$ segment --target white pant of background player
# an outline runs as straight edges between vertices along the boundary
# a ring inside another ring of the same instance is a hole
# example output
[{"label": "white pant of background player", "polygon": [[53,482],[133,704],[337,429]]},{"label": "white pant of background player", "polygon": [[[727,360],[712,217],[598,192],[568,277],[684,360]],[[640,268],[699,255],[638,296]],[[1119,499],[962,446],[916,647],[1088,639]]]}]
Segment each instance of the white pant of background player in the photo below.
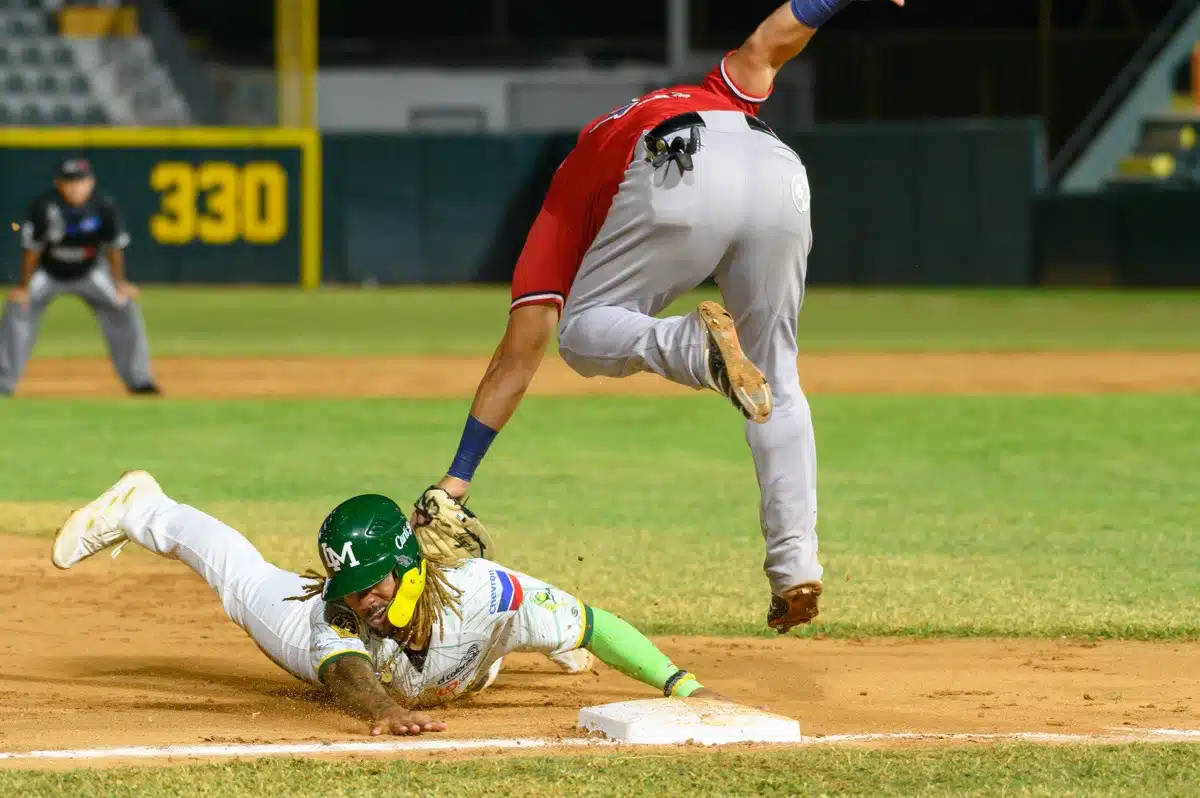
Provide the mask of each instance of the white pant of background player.
[{"label": "white pant of background player", "polygon": [[133,390],[153,385],[155,381],[151,372],[149,347],[145,324],[138,305],[133,299],[125,300],[119,297],[107,261],[101,257],[84,277],[72,280],[59,280],[40,270],[35,272],[28,287],[29,299],[28,308],[9,302],[0,323],[0,393],[12,393],[20,380],[37,339],[41,318],[51,303],[62,294],[76,294],[91,308],[101,325],[114,367],[128,389]]},{"label": "white pant of background player", "polygon": [[568,365],[585,377],[623,377],[647,369],[683,386],[704,387],[706,331],[696,314],[660,319],[653,317],[681,295],[714,276],[747,356],[767,376],[775,406],[766,424],[746,423],[746,437],[753,455],[761,496],[760,520],[766,544],[765,570],[774,593],[823,576],[817,557],[816,451],[810,410],[797,373],[797,325],[812,238],[807,173],[797,154],[773,136],[750,128],[742,112],[701,112],[700,149],[693,157],[694,169],[683,173],[670,161],[656,170],[645,158],[641,143],[598,236],[584,258],[565,305],[559,331],[559,348]]}]

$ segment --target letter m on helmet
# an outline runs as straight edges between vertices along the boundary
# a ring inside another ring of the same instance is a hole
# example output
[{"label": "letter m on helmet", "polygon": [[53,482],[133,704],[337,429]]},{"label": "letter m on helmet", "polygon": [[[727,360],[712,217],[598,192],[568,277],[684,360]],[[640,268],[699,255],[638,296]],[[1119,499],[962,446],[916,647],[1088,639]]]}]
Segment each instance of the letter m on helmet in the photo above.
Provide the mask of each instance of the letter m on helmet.
[{"label": "letter m on helmet", "polygon": [[418,541],[411,531],[406,516],[394,501],[379,494],[363,494],[341,502],[325,519],[317,535],[318,554],[325,568],[327,580],[323,590],[323,599],[333,601],[371,588],[402,565],[398,578],[411,569],[420,568],[423,559]]},{"label": "letter m on helmet", "polygon": [[352,567],[358,567],[359,563],[353,550],[353,540],[346,540],[340,552],[334,549],[327,543],[321,543],[321,554],[325,565],[332,572],[339,572],[344,564],[348,563]]}]

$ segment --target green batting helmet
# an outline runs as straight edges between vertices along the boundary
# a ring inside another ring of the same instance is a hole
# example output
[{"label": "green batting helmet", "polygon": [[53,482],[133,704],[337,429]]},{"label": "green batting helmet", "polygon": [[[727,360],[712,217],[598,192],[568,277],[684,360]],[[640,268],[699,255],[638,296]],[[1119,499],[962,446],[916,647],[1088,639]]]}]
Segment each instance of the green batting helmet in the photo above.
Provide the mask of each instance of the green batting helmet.
[{"label": "green batting helmet", "polygon": [[408,625],[425,585],[425,563],[418,543],[401,508],[389,498],[375,494],[363,494],[342,502],[324,520],[317,537],[318,550],[326,571],[327,579],[322,594],[323,600],[332,601],[371,588],[395,571],[399,582],[396,595],[388,609],[388,620],[399,629]]}]

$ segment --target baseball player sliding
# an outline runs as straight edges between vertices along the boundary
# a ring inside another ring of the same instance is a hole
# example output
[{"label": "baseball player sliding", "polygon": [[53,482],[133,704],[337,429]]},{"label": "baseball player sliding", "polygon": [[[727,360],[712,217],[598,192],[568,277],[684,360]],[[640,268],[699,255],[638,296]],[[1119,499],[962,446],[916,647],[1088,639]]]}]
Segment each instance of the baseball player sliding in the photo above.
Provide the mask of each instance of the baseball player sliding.
[{"label": "baseball player sliding", "polygon": [[[648,370],[681,385],[723,393],[744,416],[761,495],[760,518],[766,545],[765,568],[772,594],[766,622],[781,634],[816,617],[824,570],[818,561],[816,455],[811,415],[797,372],[797,318],[803,297],[811,235],[809,183],[801,159],[755,116],[781,67],[805,48],[817,29],[854,0],[791,0],[772,13],[738,49],[728,54],[699,86],[677,86],[652,92],[587,124],[555,175],[515,268],[508,327],[477,389],[455,459],[438,486],[464,500],[478,465],[524,395],[557,327],[560,355],[579,375],[617,378]],[[725,303],[705,302],[687,316],[655,318],[670,302],[714,276]]]},{"label": "baseball player sliding", "polygon": [[481,523],[440,490],[430,489],[417,502],[425,522],[414,529],[394,501],[375,494],[358,495],[339,504],[323,521],[316,540],[325,573],[296,574],[272,566],[239,532],[199,510],[169,498],[150,474],[133,470],[95,500],[72,513],[58,533],[51,552],[54,565],[66,570],[106,549],[132,542],[164,557],[180,560],[209,583],[227,613],[272,661],[299,680],[324,687],[345,711],[368,722],[371,735],[443,731],[447,726],[420,711],[487,688],[498,676],[503,656],[516,650],[554,655],[585,649],[612,667],[671,696],[724,698],[703,687],[694,675],[676,666],[631,625],[550,585],[477,555],[495,552],[495,544]]}]

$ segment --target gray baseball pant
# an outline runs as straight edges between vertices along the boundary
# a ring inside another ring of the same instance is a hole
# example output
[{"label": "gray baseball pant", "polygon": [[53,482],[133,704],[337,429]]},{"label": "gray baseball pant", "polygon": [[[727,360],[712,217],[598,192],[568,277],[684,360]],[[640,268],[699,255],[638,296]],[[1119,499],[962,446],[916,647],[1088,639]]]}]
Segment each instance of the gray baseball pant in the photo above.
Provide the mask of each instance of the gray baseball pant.
[{"label": "gray baseball pant", "polygon": [[601,229],[584,258],[565,305],[559,328],[559,349],[564,360],[583,377],[622,377],[648,370],[684,386],[704,388],[706,332],[696,313],[656,319],[666,306],[713,275],[748,357],[763,371],[772,388],[774,408],[766,424],[746,423],[745,433],[754,461],[761,496],[760,523],[766,546],[764,569],[774,593],[822,577],[817,538],[816,450],[810,409],[800,384],[797,366],[797,319],[803,298],[807,259],[811,246],[810,193],[806,170],[796,154],[773,136],[751,129],[740,112],[702,112],[704,122],[693,170],[683,173],[670,161],[657,169],[644,159],[644,147],[640,144]]},{"label": "gray baseball pant", "polygon": [[130,390],[153,384],[147,333],[139,305],[133,300],[124,300],[119,297],[107,263],[102,258],[88,274],[76,280],[57,280],[39,269],[29,283],[29,304],[25,309],[13,302],[7,302],[0,324],[0,392],[12,393],[23,374],[36,340],[42,316],[52,301],[62,294],[75,294],[87,303],[101,324],[113,364],[119,376]]}]

